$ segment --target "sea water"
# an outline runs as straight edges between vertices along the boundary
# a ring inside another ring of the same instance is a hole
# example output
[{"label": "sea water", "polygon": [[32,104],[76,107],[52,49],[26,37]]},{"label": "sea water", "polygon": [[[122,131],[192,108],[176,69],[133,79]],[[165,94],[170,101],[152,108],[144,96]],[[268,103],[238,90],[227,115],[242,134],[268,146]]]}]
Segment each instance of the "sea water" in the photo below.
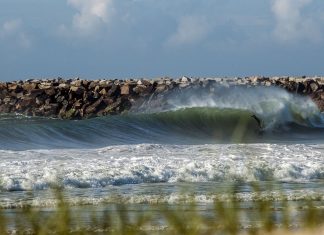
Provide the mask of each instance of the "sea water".
[{"label": "sea water", "polygon": [[86,120],[63,120],[39,117],[27,117],[19,115],[0,115],[0,209],[15,209],[27,206],[38,208],[53,208],[58,203],[52,190],[58,187],[64,190],[64,198],[68,204],[77,208],[81,206],[98,206],[102,208],[112,203],[125,203],[131,205],[162,203],[173,204],[194,198],[201,205],[207,205],[218,199],[227,200],[234,184],[238,199],[247,203],[255,200],[256,194],[248,185],[252,182],[261,184],[262,191],[256,195],[262,199],[276,201],[285,200],[298,203],[310,199],[316,200],[318,207],[324,207],[324,116],[309,98],[298,96],[277,88],[236,88],[225,90],[216,86],[212,91],[199,90],[170,94],[157,106],[155,102],[150,103],[149,99],[139,107],[119,116],[100,117]]}]

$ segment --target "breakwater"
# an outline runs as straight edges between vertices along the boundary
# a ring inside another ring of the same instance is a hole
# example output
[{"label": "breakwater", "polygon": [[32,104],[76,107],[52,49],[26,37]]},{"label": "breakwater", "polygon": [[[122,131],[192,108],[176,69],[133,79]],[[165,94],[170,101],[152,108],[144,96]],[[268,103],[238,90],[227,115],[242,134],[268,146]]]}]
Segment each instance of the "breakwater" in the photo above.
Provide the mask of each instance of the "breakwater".
[{"label": "breakwater", "polygon": [[18,81],[10,82],[0,82],[0,113],[18,113],[29,116],[36,116],[55,117],[65,119],[79,119],[109,115],[120,114],[135,107],[139,107],[147,101],[153,101],[157,106],[162,98],[170,93],[187,91],[191,89],[201,88],[212,94],[214,86],[220,86],[230,90],[233,86],[237,86],[249,88],[258,86],[273,87],[271,86],[280,87],[292,93],[305,96],[309,96],[317,105],[321,111],[324,111],[324,77],[256,77],[234,78],[195,78],[183,77],[178,79],[166,78],[162,78],[150,80],[146,79],[114,80],[92,80],[74,79],[66,80],[59,78],[55,79]]}]

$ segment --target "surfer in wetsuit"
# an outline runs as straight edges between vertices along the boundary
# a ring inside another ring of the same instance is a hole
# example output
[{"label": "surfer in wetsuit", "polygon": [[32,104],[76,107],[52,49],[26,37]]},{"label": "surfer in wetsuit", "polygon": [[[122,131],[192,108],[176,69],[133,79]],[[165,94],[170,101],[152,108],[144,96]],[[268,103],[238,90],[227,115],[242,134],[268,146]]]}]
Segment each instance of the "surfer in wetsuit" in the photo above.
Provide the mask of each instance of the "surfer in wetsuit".
[{"label": "surfer in wetsuit", "polygon": [[260,132],[258,133],[262,133],[263,131],[263,127],[261,119],[259,118],[258,118],[254,113],[251,117],[255,119],[257,121],[260,131],[259,129]]}]

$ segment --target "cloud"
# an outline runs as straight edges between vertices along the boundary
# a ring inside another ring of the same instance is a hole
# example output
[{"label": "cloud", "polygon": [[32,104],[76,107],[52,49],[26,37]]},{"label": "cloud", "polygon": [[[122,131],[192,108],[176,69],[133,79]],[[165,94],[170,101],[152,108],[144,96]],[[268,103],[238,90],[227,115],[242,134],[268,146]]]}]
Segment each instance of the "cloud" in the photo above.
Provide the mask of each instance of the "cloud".
[{"label": "cloud", "polygon": [[72,6],[73,8],[77,10],[77,13],[73,16],[72,27],[71,29],[65,25],[61,25],[59,30],[64,33],[67,33],[72,30],[81,34],[86,35],[90,35],[98,31],[100,27],[104,25],[109,23],[110,18],[114,11],[113,4],[113,0],[67,0],[68,5]]},{"label": "cloud", "polygon": [[0,28],[0,39],[5,40],[10,40],[16,42],[20,47],[25,48],[30,48],[32,44],[30,39],[27,35],[23,30],[22,23],[21,19],[12,19],[14,20],[5,21]]},{"label": "cloud", "polygon": [[185,16],[180,18],[178,24],[176,32],[172,35],[171,35],[167,41],[167,45],[175,46],[179,45],[183,45],[194,44],[202,40],[207,36],[211,29],[211,25],[207,21],[206,17],[196,16]]},{"label": "cloud", "polygon": [[306,14],[302,14],[305,7],[312,3],[312,0],[273,0],[272,5],[272,11],[276,19],[276,26],[274,32],[274,36],[281,41],[285,42],[306,39],[316,42],[321,40],[321,33],[318,26],[316,22],[316,16]]},{"label": "cloud", "polygon": [[1,35],[6,36],[4,35],[9,35],[13,34],[17,32],[21,26],[22,23],[20,19],[13,19],[15,20],[10,20],[3,23],[2,29],[1,31]]}]

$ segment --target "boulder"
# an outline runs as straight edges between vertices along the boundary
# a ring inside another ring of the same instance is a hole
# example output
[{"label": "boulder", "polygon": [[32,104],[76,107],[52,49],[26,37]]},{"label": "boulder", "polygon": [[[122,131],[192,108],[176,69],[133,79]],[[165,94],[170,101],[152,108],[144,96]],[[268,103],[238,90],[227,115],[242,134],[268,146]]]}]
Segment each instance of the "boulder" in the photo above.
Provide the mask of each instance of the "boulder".
[{"label": "boulder", "polygon": [[187,83],[191,81],[191,79],[185,76],[183,76],[180,80],[181,83]]},{"label": "boulder", "polygon": [[104,88],[101,90],[100,90],[99,94],[103,96],[105,96],[107,93],[106,89]]},{"label": "boulder", "polygon": [[107,92],[107,96],[111,97],[114,96],[118,96],[120,93],[120,89],[119,85],[114,84],[113,83],[111,87]]},{"label": "boulder", "polygon": [[316,92],[319,88],[319,84],[317,82],[313,81],[309,84],[309,87],[311,91],[312,92]]},{"label": "boulder", "polygon": [[1,104],[0,107],[0,113],[10,113],[12,108],[13,107],[7,104]]},{"label": "boulder", "polygon": [[304,84],[300,82],[298,82],[297,85],[296,92],[299,94],[303,94],[305,90],[305,88],[306,88]]},{"label": "boulder", "polygon": [[121,88],[121,95],[129,95],[130,93],[130,89],[129,85],[123,85]]},{"label": "boulder", "polygon": [[55,89],[52,87],[50,88],[49,88],[44,91],[46,95],[51,96],[55,95],[56,93]]},{"label": "boulder", "polygon": [[84,93],[85,89],[83,86],[71,86],[70,89],[70,91],[78,95],[82,95]]},{"label": "boulder", "polygon": [[100,97],[99,99],[92,104],[90,106],[86,107],[85,112],[87,114],[91,114],[95,113],[102,103],[103,101],[103,97]]},{"label": "boulder", "polygon": [[44,89],[49,89],[53,87],[52,83],[48,82],[46,82],[38,84],[38,88],[41,89],[46,90]]},{"label": "boulder", "polygon": [[8,89],[7,88],[7,87],[5,83],[1,83],[0,81],[0,90]]},{"label": "boulder", "polygon": [[156,86],[155,92],[160,93],[164,92],[164,91],[168,90],[168,86],[165,84],[160,84]]},{"label": "boulder", "polygon": [[76,110],[73,108],[72,108],[64,112],[62,112],[61,114],[62,109],[61,108],[61,112],[60,110],[61,116],[63,119],[71,119],[75,116]]},{"label": "boulder", "polygon": [[137,86],[133,88],[133,90],[136,94],[143,95],[147,95],[151,93],[153,89],[153,87],[150,83],[150,85],[137,85]]},{"label": "boulder", "polygon": [[81,87],[82,85],[82,80],[74,80],[69,84],[72,86],[77,87]]},{"label": "boulder", "polygon": [[73,105],[74,108],[76,109],[80,109],[83,105],[82,100],[80,99],[76,101]]},{"label": "boulder", "polygon": [[44,92],[44,90],[38,89],[33,89],[32,91],[31,89],[27,95],[28,97],[32,98],[36,98],[38,96],[42,95]]},{"label": "boulder", "polygon": [[7,85],[7,89],[10,91],[15,90],[18,88],[18,84],[16,83],[8,83]]},{"label": "boulder", "polygon": [[24,83],[22,86],[23,89],[28,92],[31,90],[37,89],[36,88],[37,84],[35,83]]},{"label": "boulder", "polygon": [[70,89],[70,85],[65,83],[62,83],[58,85],[59,90],[60,89],[64,89],[66,90]]}]

